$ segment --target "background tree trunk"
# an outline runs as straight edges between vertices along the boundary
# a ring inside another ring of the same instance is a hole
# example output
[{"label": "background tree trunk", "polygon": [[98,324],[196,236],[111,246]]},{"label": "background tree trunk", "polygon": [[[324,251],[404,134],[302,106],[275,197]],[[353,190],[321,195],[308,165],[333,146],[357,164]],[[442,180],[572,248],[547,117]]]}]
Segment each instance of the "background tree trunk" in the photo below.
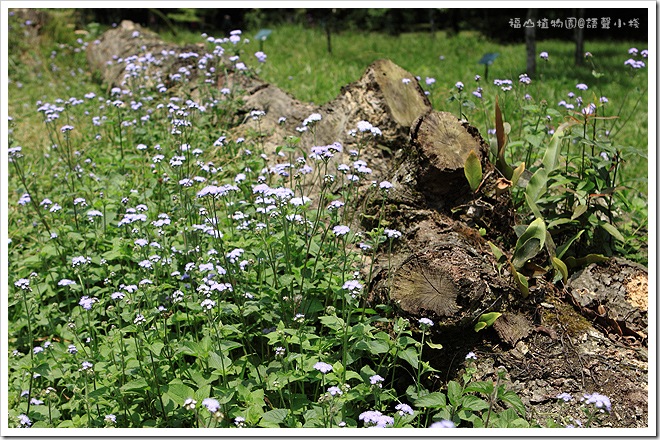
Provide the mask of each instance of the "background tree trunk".
[{"label": "background tree trunk", "polygon": [[[576,26],[574,30],[574,39],[576,43],[575,58],[575,62],[576,66],[581,66],[584,62],[584,30],[582,27]],[[576,17],[578,20],[584,18],[584,8],[576,9]]]},{"label": "background tree trunk", "polygon": [[536,68],[536,34],[535,30],[537,13],[538,9],[534,8],[530,8],[527,12],[526,20],[531,20],[533,25],[525,28],[525,37],[527,60],[526,64],[527,68],[526,72],[529,77],[534,77]]}]

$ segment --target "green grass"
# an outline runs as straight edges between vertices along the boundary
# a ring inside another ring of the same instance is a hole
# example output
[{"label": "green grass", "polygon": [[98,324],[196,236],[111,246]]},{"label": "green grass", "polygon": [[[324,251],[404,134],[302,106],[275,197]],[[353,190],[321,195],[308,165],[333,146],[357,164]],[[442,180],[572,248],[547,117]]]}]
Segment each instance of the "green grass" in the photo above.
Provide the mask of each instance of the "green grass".
[{"label": "green grass", "polygon": [[[444,32],[437,32],[435,37],[427,33],[413,33],[396,36],[347,32],[332,35],[332,55],[327,52],[325,34],[319,29],[308,29],[297,26],[276,27],[264,46],[264,50],[269,56],[260,76],[290,92],[299,99],[323,104],[336,96],[341,86],[358,79],[367,65],[379,58],[387,58],[416,75],[436,77],[436,88],[449,89],[458,81],[472,85],[475,74],[484,75],[484,66],[477,63],[485,53],[498,52],[499,56],[489,70],[489,79],[506,78],[517,80],[518,75],[526,71],[525,46],[521,44],[503,46],[490,41],[473,32],[462,32],[459,36],[447,37]],[[554,41],[539,41],[537,45],[537,52],[548,51],[552,61],[545,66],[538,60],[538,69],[544,83],[538,86],[538,95],[549,100],[563,100],[570,85],[584,82],[596,87],[590,66],[575,68],[573,61],[574,44],[568,42]],[[628,58],[627,51],[630,47],[646,48],[643,42],[587,42],[584,49],[595,55],[596,62],[608,76],[601,80],[603,91],[612,94],[612,98],[622,97],[632,84],[622,64]],[[437,98],[434,103],[439,110],[444,110],[442,100]],[[251,42],[250,49],[258,50],[258,42]]]}]

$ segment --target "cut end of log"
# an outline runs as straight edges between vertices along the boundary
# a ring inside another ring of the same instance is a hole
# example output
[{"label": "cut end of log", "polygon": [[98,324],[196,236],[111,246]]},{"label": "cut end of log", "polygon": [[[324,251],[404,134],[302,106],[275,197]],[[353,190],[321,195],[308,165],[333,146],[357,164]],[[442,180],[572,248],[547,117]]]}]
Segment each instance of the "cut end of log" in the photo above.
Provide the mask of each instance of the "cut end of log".
[{"label": "cut end of log", "polygon": [[394,275],[393,288],[391,294],[391,299],[407,312],[417,316],[428,316],[430,311],[431,316],[444,317],[450,317],[456,314],[459,310],[457,302],[458,291],[451,278],[441,267],[435,267],[434,261],[427,261],[416,258],[399,268]]},{"label": "cut end of log", "polygon": [[487,156],[487,146],[477,131],[472,129],[449,112],[432,111],[419,117],[413,125],[410,135],[410,141],[411,155],[416,156],[418,173],[417,178],[418,190],[425,195],[430,206],[436,207],[443,206],[446,201],[452,201],[457,197],[471,192],[464,174],[464,167],[469,154],[473,151],[483,165]]},{"label": "cut end of log", "polygon": [[[382,59],[374,62],[367,70],[367,75],[371,74],[383,93],[383,97],[388,107],[393,120],[400,126],[409,128],[419,116],[429,112],[432,107],[430,102],[413,75],[391,61],[387,59]],[[404,82],[407,78],[411,82]]]}]

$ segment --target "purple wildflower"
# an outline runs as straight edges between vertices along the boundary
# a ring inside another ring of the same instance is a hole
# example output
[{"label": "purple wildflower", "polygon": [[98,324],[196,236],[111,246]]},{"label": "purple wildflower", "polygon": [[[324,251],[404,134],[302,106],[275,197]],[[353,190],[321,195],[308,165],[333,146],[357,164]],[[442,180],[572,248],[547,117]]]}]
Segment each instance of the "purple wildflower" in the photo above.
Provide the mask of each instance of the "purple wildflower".
[{"label": "purple wildflower", "polygon": [[314,368],[324,374],[328,373],[329,372],[333,369],[331,365],[327,363],[323,362],[317,362],[314,366]]},{"label": "purple wildflower", "polygon": [[428,427],[430,428],[456,428],[455,424],[452,421],[448,420],[442,420],[438,422],[435,422]]},{"label": "purple wildflower", "polygon": [[337,236],[343,236],[349,233],[350,232],[350,228],[347,226],[342,225],[338,225],[338,226],[333,227],[333,233]]}]

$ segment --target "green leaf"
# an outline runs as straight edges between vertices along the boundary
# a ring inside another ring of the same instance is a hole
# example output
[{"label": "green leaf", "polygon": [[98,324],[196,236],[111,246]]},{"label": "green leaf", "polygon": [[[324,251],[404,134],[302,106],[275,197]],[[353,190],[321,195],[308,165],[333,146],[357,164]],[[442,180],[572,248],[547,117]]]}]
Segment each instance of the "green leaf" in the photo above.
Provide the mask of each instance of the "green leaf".
[{"label": "green leaf", "polygon": [[525,200],[528,206],[536,218],[542,218],[542,215],[539,208],[536,203],[530,196],[530,195],[526,193],[525,196]]},{"label": "green leaf", "polygon": [[344,329],[344,319],[340,318],[335,315],[324,315],[319,318],[319,320],[322,324],[336,332],[340,331]]},{"label": "green leaf", "polygon": [[546,230],[545,223],[543,218],[537,218],[532,222],[521,236],[520,236],[518,241],[521,242],[533,237],[539,239],[541,243],[541,246],[543,246],[546,235]]},{"label": "green leaf", "polygon": [[383,354],[388,352],[391,346],[385,341],[377,339],[373,340],[365,341],[363,340],[354,345],[356,349],[360,349],[365,350],[372,354]]},{"label": "green leaf", "polygon": [[545,241],[545,246],[550,256],[553,257],[556,255],[556,246],[552,237],[549,231],[546,228]]},{"label": "green leaf", "polygon": [[441,349],[443,348],[442,344],[436,344],[431,342],[427,340],[426,343],[430,348],[435,349]]},{"label": "green leaf", "polygon": [[173,379],[170,383],[161,387],[161,393],[168,395],[170,399],[176,403],[177,405],[182,406],[187,398],[194,398],[194,390],[190,387],[182,383],[181,379]]},{"label": "green leaf", "polygon": [[425,407],[430,408],[440,408],[445,407],[447,403],[445,394],[438,392],[433,392],[419,398],[414,401],[415,406],[423,408]]},{"label": "green leaf", "polygon": [[509,390],[498,395],[498,398],[502,401],[507,403],[518,412],[521,416],[525,417],[525,407],[522,401],[518,395],[513,391]]},{"label": "green leaf", "polygon": [[520,418],[514,409],[510,408],[499,413],[498,412],[497,427],[501,428],[505,428],[512,427],[512,423],[513,423]]},{"label": "green leaf", "polygon": [[414,347],[410,347],[405,350],[399,352],[398,355],[399,358],[409,363],[414,369],[418,368],[418,355],[417,349],[416,351]]},{"label": "green leaf", "polygon": [[363,378],[356,372],[351,370],[347,370],[345,373],[346,381],[348,381],[351,379],[361,380]]},{"label": "green leaf", "polygon": [[576,206],[571,217],[571,221],[572,220],[576,219],[586,212],[588,208],[587,205],[586,205],[581,204]]},{"label": "green leaf", "polygon": [[[234,349],[238,348],[243,347],[243,345],[235,341],[229,340],[223,340],[219,342],[220,347],[223,353],[228,352]],[[226,329],[229,326],[225,326]]]},{"label": "green leaf", "polygon": [[[200,386],[195,392],[194,399],[200,402],[204,399],[210,396],[211,389],[211,385],[207,384]],[[219,403],[223,404],[223,401]]]},{"label": "green leaf", "polygon": [[574,223],[574,220],[567,218],[559,218],[554,220],[553,220],[547,225],[547,229],[551,229],[557,226],[564,225],[562,224]]},{"label": "green leaf", "polygon": [[514,266],[518,269],[522,268],[526,262],[537,255],[544,245],[546,234],[545,222],[542,218],[538,218],[532,222],[525,231],[518,239],[512,261]]},{"label": "green leaf", "polygon": [[466,159],[464,167],[464,172],[467,179],[470,187],[474,193],[478,188],[481,183],[483,176],[482,170],[481,163],[475,151],[471,150]]},{"label": "green leaf", "polygon": [[235,391],[231,390],[233,391],[226,391],[218,393],[215,397],[221,405],[227,404],[231,402],[234,396],[235,392]]},{"label": "green leaf", "polygon": [[454,408],[458,408],[459,400],[461,397],[463,389],[459,383],[455,381],[450,381],[447,386],[448,387],[447,394],[449,401]]},{"label": "green leaf", "polygon": [[566,266],[569,268],[582,267],[591,264],[596,263],[605,262],[609,261],[609,258],[603,255],[599,254],[589,254],[589,255],[577,259],[571,256],[565,259]]},{"label": "green leaf", "polygon": [[256,425],[262,417],[264,413],[263,405],[264,407],[266,403],[262,402],[252,402],[247,408],[245,415],[246,423],[250,425]]},{"label": "green leaf", "polygon": [[[567,282],[568,272],[567,266],[566,265],[563,261],[556,257],[552,257],[551,260],[552,264],[555,269],[557,273],[561,275],[561,278],[564,284]],[[555,280],[556,281],[559,279]]]},{"label": "green leaf", "polygon": [[223,374],[227,374],[228,370],[232,363],[231,359],[223,355],[216,352],[210,352],[209,355],[208,364],[210,369],[219,370]]},{"label": "green leaf", "polygon": [[574,241],[578,239],[584,232],[584,230],[580,230],[576,235],[571,238],[566,242],[557,248],[557,252],[556,254],[557,258],[562,258],[565,253],[570,247]]},{"label": "green leaf", "polygon": [[502,313],[496,312],[490,312],[488,313],[482,314],[479,319],[479,322],[483,322],[488,326],[492,326],[497,319],[502,315]]},{"label": "green leaf", "polygon": [[578,123],[578,121],[572,119],[561,124],[555,131],[546,149],[542,162],[546,173],[549,173],[556,168],[561,148],[561,142],[566,130],[572,126]]},{"label": "green leaf", "polygon": [[488,241],[489,246],[493,255],[498,263],[503,263],[506,259],[506,257],[501,249],[492,243],[493,242]]},{"label": "green leaf", "polygon": [[605,230],[607,232],[613,237],[618,240],[624,242],[625,240],[623,236],[618,230],[616,227],[609,223],[601,223],[599,226]]},{"label": "green leaf", "polygon": [[522,294],[525,299],[529,294],[529,290],[527,278],[521,274],[517,272],[512,264],[510,264],[510,269],[514,278],[514,282],[515,282],[519,290]]},{"label": "green leaf", "polygon": [[364,382],[369,382],[369,378],[372,376],[378,374],[368,365],[364,365],[360,370],[360,375]]},{"label": "green leaf", "polygon": [[[471,428],[484,428],[484,421],[476,414],[469,410],[461,409],[456,414],[460,420],[463,420],[471,424]],[[434,419],[438,420],[438,417],[434,415]],[[492,421],[492,415],[491,418]]]},{"label": "green leaf", "polygon": [[517,269],[521,269],[525,264],[528,261],[537,255],[541,249],[540,241],[537,237],[532,237],[521,244],[516,246],[512,262]]},{"label": "green leaf", "polygon": [[120,389],[123,392],[138,392],[146,390],[150,387],[149,386],[145,378],[140,378],[131,381],[123,385]]},{"label": "green leaf", "polygon": [[508,427],[513,428],[530,428],[530,424],[525,419],[521,418],[519,418],[512,420],[508,425]]},{"label": "green leaf", "polygon": [[264,413],[259,423],[259,426],[264,427],[280,427],[280,424],[284,422],[288,415],[289,411],[288,409],[283,409],[277,408]]},{"label": "green leaf", "polygon": [[[534,173],[530,179],[526,188],[525,193],[533,203],[536,203],[539,199],[547,190],[548,173],[545,169],[541,168]],[[541,217],[539,214],[537,217]]]},{"label": "green leaf", "polygon": [[488,396],[492,394],[494,390],[494,386],[492,382],[486,381],[476,381],[471,383],[465,388],[464,392],[468,393],[469,392],[478,392]]},{"label": "green leaf", "polygon": [[461,401],[461,407],[466,410],[473,411],[482,411],[489,408],[489,403],[476,396],[472,395],[464,395]]},{"label": "green leaf", "polygon": [[90,399],[94,399],[101,398],[107,395],[112,395],[112,391],[110,391],[110,387],[102,386],[104,387],[100,387],[95,390],[90,391],[88,395]]},{"label": "green leaf", "polygon": [[511,180],[513,188],[517,185],[517,184],[519,180],[525,169],[525,163],[523,162],[513,171]]},{"label": "green leaf", "polygon": [[496,166],[502,173],[506,179],[511,180],[513,170],[510,165],[507,164],[504,156],[504,152],[506,144],[506,131],[498,101],[498,97],[496,95],[495,116],[496,135],[498,147]]},{"label": "green leaf", "polygon": [[474,331],[477,332],[478,332],[487,327],[487,326],[485,322],[478,322],[475,324]]},{"label": "green leaf", "polygon": [[146,346],[146,348],[150,350],[151,352],[157,356],[160,356],[161,351],[164,347],[164,343],[160,341],[155,341]]}]

